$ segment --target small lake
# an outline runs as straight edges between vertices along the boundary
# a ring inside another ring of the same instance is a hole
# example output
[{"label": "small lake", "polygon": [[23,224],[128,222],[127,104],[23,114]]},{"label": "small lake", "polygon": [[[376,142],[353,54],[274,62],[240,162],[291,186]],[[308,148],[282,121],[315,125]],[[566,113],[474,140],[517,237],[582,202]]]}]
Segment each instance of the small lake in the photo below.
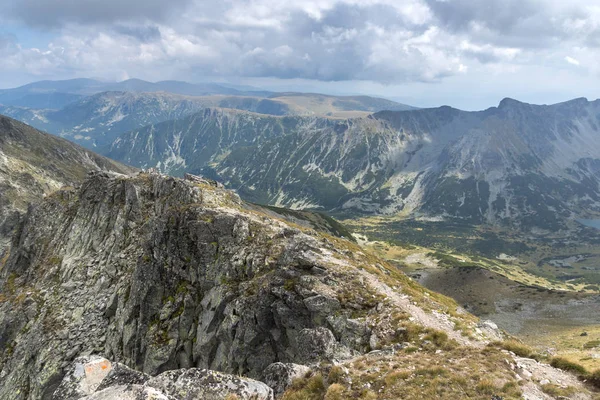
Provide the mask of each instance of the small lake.
[{"label": "small lake", "polygon": [[577,221],[580,223],[589,227],[594,227],[592,228],[600,229],[600,219],[578,219]]}]

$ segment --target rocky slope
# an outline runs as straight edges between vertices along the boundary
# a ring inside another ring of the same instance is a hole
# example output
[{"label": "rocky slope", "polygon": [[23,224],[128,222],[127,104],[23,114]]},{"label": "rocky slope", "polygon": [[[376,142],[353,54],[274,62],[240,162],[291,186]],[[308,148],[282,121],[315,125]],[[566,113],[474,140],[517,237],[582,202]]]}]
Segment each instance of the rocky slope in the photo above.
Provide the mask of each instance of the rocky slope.
[{"label": "rocky slope", "polygon": [[[207,180],[190,176],[183,180],[145,172],[132,177],[93,172],[79,189],[68,188],[55,192],[27,213],[12,241],[9,255],[0,262],[0,399],[129,398],[203,399],[198,388],[188,396],[189,382],[241,381],[215,372],[202,372],[202,368],[264,380],[284,399],[315,398],[341,399],[358,396],[377,398],[382,382],[386,381],[384,398],[394,398],[395,390],[405,390],[409,398],[426,398],[431,393],[447,393],[447,398],[489,398],[492,394],[517,399],[521,393],[541,393],[540,384],[524,364],[508,352],[485,344],[502,336],[492,325],[481,325],[449,299],[423,289],[392,266],[364,252],[353,243],[296,225],[244,201]],[[144,373],[104,381],[110,360]],[[588,390],[574,379],[568,381],[581,399],[590,399]],[[96,359],[72,362],[77,356],[101,355],[109,359],[96,363]],[[422,378],[436,378],[424,392]],[[292,374],[305,371],[289,389]],[[75,389],[74,398],[63,394]],[[227,398],[224,392],[213,398]]]},{"label": "rocky slope", "polygon": [[140,166],[157,166],[166,172],[199,171],[219,178],[246,198],[279,206],[322,209],[342,214],[397,214],[441,218],[457,218],[467,222],[514,226],[537,232],[557,231],[566,227],[567,221],[578,216],[591,216],[600,214],[600,130],[600,101],[590,102],[584,99],[548,106],[537,106],[506,99],[497,107],[479,112],[465,112],[447,107],[399,112],[381,112],[366,118],[335,120],[320,118],[276,118],[240,113],[206,112],[178,121],[163,123],[127,133],[115,141],[107,155]]},{"label": "rocky slope", "polygon": [[100,156],[62,139],[36,130],[22,123],[0,115],[0,258],[21,213],[26,213],[29,204],[39,202],[43,196],[64,186],[76,185],[82,182],[89,170],[100,170],[131,174],[134,169]]}]

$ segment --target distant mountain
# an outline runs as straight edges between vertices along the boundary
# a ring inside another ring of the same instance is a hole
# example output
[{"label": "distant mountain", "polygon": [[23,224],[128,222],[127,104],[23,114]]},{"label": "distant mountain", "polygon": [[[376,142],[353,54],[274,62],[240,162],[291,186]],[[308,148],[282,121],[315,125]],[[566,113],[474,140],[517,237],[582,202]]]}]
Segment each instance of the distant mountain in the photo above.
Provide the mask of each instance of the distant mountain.
[{"label": "distant mountain", "polygon": [[0,115],[0,256],[11,232],[18,220],[19,214],[27,210],[28,204],[38,202],[47,194],[64,186],[76,185],[83,181],[88,171],[109,171],[121,173],[130,173],[135,170],[86,150],[70,142],[42,132],[15,120]]},{"label": "distant mountain", "polygon": [[41,109],[59,109],[84,97],[108,91],[120,91],[140,93],[147,92],[164,92],[189,96],[226,95],[249,95],[255,97],[265,97],[273,93],[268,91],[256,90],[239,90],[228,85],[222,85],[214,83],[207,83],[195,84],[177,81],[162,81],[154,83],[136,79],[131,79],[120,82],[106,82],[90,79],[74,79],[59,81],[44,81],[34,82],[17,88],[0,90],[0,105],[9,106],[16,106]]},{"label": "distant mountain", "polygon": [[585,98],[549,106],[537,106],[505,98],[498,107],[479,112],[466,112],[447,107],[398,112],[384,111],[365,118],[341,120],[312,117],[269,117],[245,113],[207,112],[129,132],[116,140],[106,154],[137,166],[158,166],[166,172],[180,174],[184,171],[201,172],[220,179],[250,200],[286,207],[322,209],[343,214],[402,214],[455,218],[474,223],[490,223],[553,231],[563,228],[565,221],[576,216],[600,214],[600,101],[588,102]]},{"label": "distant mountain", "polygon": [[[132,80],[121,83],[129,91],[103,92],[82,98],[58,110],[11,106],[0,106],[0,113],[4,114],[46,131],[69,139],[86,147],[94,149],[111,143],[119,134],[145,126],[183,117],[206,108],[229,108],[276,116],[294,115],[327,116],[333,118],[345,118],[351,116],[365,116],[382,109],[404,109],[410,107],[382,99],[367,97],[340,97],[315,94],[287,93],[280,96],[274,94],[271,98],[225,95],[190,96],[161,92],[142,92],[148,82]],[[89,83],[85,80],[79,87],[77,82],[69,82],[69,87],[76,89]],[[44,89],[47,85],[35,86],[36,90]]]},{"label": "distant mountain", "polygon": [[181,117],[200,110],[205,107],[205,103],[198,99],[162,93],[104,92],[83,99],[58,110],[39,110],[10,107],[0,108],[0,112],[11,116],[38,128],[69,139],[86,147],[91,148],[111,143],[118,135],[141,126]]},{"label": "distant mountain", "polygon": [[289,105],[296,115],[310,115],[329,116],[342,118],[346,118],[360,116],[365,116],[371,113],[385,110],[396,111],[402,111],[413,110],[417,108],[408,105],[402,104],[386,99],[367,96],[336,96],[312,93],[305,93],[290,92],[273,94],[268,98],[275,99]]}]

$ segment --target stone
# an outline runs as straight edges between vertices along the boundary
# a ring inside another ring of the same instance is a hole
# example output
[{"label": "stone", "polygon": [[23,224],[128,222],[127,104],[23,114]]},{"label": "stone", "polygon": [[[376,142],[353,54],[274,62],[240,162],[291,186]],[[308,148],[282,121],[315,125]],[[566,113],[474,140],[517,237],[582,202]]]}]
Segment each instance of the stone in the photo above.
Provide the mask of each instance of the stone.
[{"label": "stone", "polygon": [[120,363],[112,362],[112,368],[96,390],[99,391],[112,386],[127,385],[136,384],[141,385],[148,381],[151,377],[148,375],[139,371],[134,370]]},{"label": "stone", "polygon": [[272,389],[276,398],[283,394],[292,383],[294,379],[302,378],[308,373],[310,372],[310,368],[306,366],[297,364],[276,362],[270,365],[265,370],[262,379],[263,382]]},{"label": "stone", "polygon": [[98,356],[90,356],[86,357],[78,357],[71,365],[61,383],[54,393],[52,399],[55,400],[64,400],[79,399],[80,397],[94,393],[99,386],[112,369],[112,363],[108,360]]},{"label": "stone", "polygon": [[336,348],[337,342],[334,335],[329,329],[323,327],[319,327],[314,329],[302,329],[299,334],[297,349],[301,362],[308,363],[315,362],[321,359],[331,359],[334,355]]},{"label": "stone", "polygon": [[157,389],[162,393],[173,397],[177,399],[186,400],[200,399],[205,400],[223,400],[229,395],[235,395],[240,400],[274,400],[273,390],[264,383],[250,379],[203,369],[191,368],[193,369],[167,371],[153,378],[146,382],[145,386]]},{"label": "stone", "polygon": [[336,299],[328,297],[321,295],[317,295],[304,299],[304,303],[309,311],[319,314],[324,315],[328,315],[333,313],[337,311],[341,308],[339,301]]},{"label": "stone", "polygon": [[179,400],[167,395],[154,388],[137,385],[117,385],[92,394],[92,395],[81,398],[81,400]]}]

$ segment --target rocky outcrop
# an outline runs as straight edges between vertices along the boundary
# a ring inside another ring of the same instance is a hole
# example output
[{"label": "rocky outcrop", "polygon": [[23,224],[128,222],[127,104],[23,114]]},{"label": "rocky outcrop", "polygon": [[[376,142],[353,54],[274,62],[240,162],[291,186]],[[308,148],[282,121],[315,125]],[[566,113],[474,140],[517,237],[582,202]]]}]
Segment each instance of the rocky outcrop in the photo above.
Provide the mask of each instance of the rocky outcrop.
[{"label": "rocky outcrop", "polygon": [[14,237],[10,254],[1,267],[0,344],[5,350],[0,361],[0,399],[45,399],[55,392],[74,358],[81,354],[99,354],[152,376],[171,370],[201,368],[260,378],[265,368],[276,362],[307,364],[346,358],[368,351],[375,309],[384,305],[386,297],[351,271],[373,265],[373,261],[352,243],[294,227],[255,206],[247,206],[233,193],[204,182],[179,180],[148,172],[129,177],[94,172],[79,189],[67,189],[54,193],[27,214]]},{"label": "rocky outcrop", "polygon": [[231,398],[242,400],[273,400],[273,391],[265,384],[257,381],[208,370],[193,369],[169,371],[152,378],[147,375],[129,368],[119,363],[115,363],[98,356],[78,357],[70,367],[61,384],[52,396],[52,400],[78,400],[82,399],[141,400],[145,399],[184,400],[198,399],[207,400],[220,400]]}]

